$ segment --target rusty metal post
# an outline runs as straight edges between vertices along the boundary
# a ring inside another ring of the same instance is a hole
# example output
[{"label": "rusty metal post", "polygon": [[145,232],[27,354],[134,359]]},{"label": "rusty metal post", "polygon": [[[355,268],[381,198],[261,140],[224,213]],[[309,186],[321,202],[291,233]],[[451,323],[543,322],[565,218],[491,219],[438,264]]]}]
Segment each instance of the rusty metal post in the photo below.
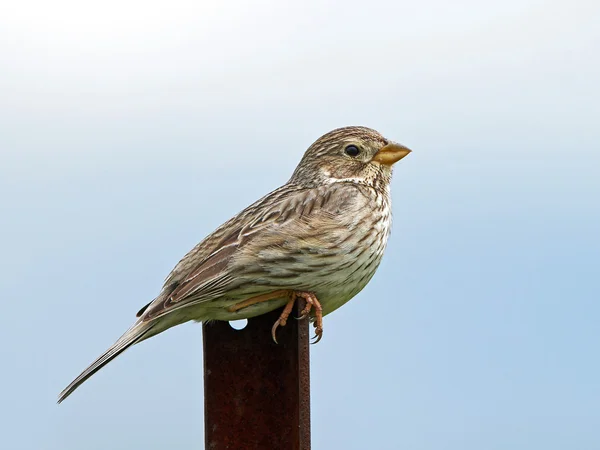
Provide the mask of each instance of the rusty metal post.
[{"label": "rusty metal post", "polygon": [[[280,327],[277,334],[279,345],[271,340],[271,327],[282,311],[278,310],[249,320],[247,326],[241,330],[235,330],[226,322],[214,322],[203,325],[205,420],[205,450],[252,450],[310,450],[310,392],[309,369],[309,336],[308,321],[290,319],[285,327]],[[303,302],[296,306],[296,316],[303,307]]]}]

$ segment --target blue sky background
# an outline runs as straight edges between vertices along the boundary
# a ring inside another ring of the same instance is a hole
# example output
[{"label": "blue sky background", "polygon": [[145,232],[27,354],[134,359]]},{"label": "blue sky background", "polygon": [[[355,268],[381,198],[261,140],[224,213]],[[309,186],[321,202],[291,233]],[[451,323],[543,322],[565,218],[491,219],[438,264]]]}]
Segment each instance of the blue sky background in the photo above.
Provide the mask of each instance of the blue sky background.
[{"label": "blue sky background", "polygon": [[459,450],[600,449],[599,271],[600,241],[600,28],[596,25],[600,7],[596,1],[430,1],[303,2],[291,7],[275,1],[174,2],[108,1],[94,5],[60,0],[11,2],[0,15],[0,287],[4,297],[0,323],[0,421],[4,448],[61,450],[203,448],[201,326],[186,324],[136,347],[100,372],[62,405],[54,404],[59,391],[128,327],[138,309],[156,295],[166,274],[187,250],[238,210],[287,180],[306,147],[324,132],[343,125],[368,125],[415,150],[398,165],[393,183],[395,225],[384,262],[369,286],[351,302],[325,319],[325,338],[311,350],[313,448]]}]

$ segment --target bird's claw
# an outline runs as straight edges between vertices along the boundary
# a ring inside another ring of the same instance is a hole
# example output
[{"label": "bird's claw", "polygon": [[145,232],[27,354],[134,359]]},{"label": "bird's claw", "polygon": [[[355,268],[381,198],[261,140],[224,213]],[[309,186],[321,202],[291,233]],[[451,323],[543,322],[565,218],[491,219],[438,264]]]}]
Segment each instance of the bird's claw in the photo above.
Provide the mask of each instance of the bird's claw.
[{"label": "bird's claw", "polygon": [[272,328],[272,338],[276,345],[278,342],[276,336],[276,331],[280,324],[280,320],[278,319],[274,324]]},{"label": "bird's claw", "polygon": [[321,339],[323,335],[322,317],[320,324],[317,318],[317,320],[314,324],[315,330],[315,335],[312,339],[314,341],[310,344],[315,344],[319,342]]}]

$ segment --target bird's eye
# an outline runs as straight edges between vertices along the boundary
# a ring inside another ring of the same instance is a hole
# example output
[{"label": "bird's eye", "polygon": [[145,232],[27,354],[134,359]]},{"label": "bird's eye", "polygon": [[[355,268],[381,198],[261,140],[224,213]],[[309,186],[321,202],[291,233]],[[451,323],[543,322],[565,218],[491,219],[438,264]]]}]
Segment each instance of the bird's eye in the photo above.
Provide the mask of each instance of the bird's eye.
[{"label": "bird's eye", "polygon": [[359,148],[355,145],[350,145],[345,148],[345,153],[350,156],[353,157],[354,157],[358,156],[360,152]]}]

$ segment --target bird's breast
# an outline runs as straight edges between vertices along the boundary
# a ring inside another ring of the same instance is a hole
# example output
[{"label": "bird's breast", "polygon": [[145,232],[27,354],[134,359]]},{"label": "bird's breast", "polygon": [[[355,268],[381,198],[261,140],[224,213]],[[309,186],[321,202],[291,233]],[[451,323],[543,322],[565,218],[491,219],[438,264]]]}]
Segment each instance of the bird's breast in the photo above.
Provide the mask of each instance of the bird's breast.
[{"label": "bird's breast", "polygon": [[321,299],[325,315],[338,308],[355,296],[366,286],[373,276],[382,259],[390,232],[391,226],[391,211],[389,200],[382,196],[376,196],[372,201],[372,208],[364,209],[355,213],[354,219],[360,221],[360,226],[354,227],[351,231],[351,244],[341,249],[330,269],[329,276],[323,277],[322,281],[314,290]]}]

